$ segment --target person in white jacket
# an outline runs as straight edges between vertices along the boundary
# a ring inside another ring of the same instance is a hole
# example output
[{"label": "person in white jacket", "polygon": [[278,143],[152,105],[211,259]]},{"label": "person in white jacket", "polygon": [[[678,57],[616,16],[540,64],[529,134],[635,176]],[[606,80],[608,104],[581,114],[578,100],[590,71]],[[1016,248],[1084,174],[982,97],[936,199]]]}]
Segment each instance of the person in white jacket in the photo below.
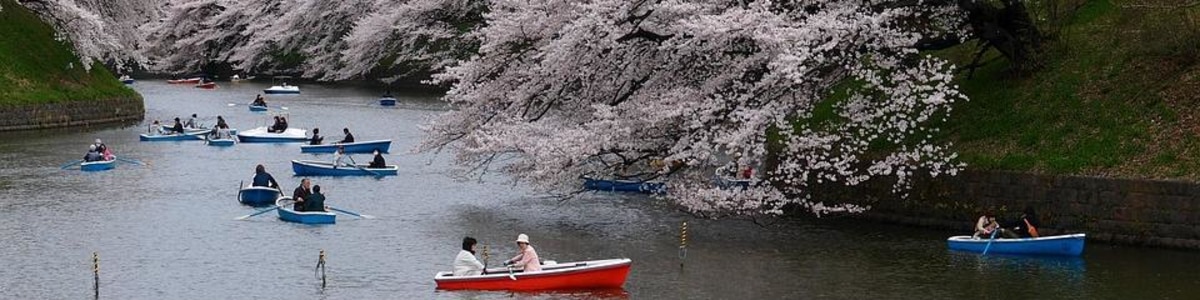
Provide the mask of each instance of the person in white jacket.
[{"label": "person in white jacket", "polygon": [[481,275],[484,270],[484,265],[477,260],[474,254],[475,253],[474,248],[478,241],[471,237],[464,237],[462,244],[462,249],[457,256],[453,264],[453,276],[474,276]]}]

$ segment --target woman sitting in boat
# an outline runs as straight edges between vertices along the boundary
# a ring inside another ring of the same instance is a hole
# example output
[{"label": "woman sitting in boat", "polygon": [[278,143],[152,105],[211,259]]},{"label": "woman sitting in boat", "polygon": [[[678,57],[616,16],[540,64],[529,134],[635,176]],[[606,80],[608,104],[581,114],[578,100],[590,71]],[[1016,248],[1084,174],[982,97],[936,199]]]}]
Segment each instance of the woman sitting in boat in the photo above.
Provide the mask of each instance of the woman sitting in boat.
[{"label": "woman sitting in boat", "polygon": [[251,105],[256,106],[267,106],[265,99],[261,94],[258,94],[251,104]]},{"label": "woman sitting in boat", "polygon": [[267,173],[263,165],[260,164],[256,166],[255,175],[252,180],[252,186],[259,186],[275,188],[279,188],[278,184],[271,174]]},{"label": "woman sitting in boat", "polygon": [[95,140],[96,151],[101,154],[102,159],[106,160],[110,160],[114,159],[114,158],[109,148],[103,143],[100,138]]},{"label": "woman sitting in boat", "polygon": [[374,156],[373,161],[369,164],[369,168],[386,168],[386,164],[385,160],[378,149],[377,149],[373,151]]},{"label": "woman sitting in boat", "polygon": [[312,186],[312,192],[304,201],[304,211],[327,211],[327,209],[324,205],[325,196],[321,193],[321,189],[319,185]]},{"label": "woman sitting in boat", "polygon": [[281,118],[280,116],[274,116],[274,123],[268,128],[268,132],[271,133],[275,133],[282,132],[284,131],[282,123]]},{"label": "woman sitting in boat", "polygon": [[343,144],[348,143],[352,143],[355,141],[354,137],[348,129],[349,128],[344,128],[343,131],[345,135],[344,139],[338,142],[338,143]]},{"label": "woman sitting in boat", "polygon": [[84,162],[88,162],[99,161],[103,160],[103,158],[101,154],[97,151],[97,149],[96,145],[90,145],[89,147],[89,151],[85,154],[84,159],[83,157]]},{"label": "woman sitting in boat", "polygon": [[534,248],[530,245],[528,236],[525,234],[519,234],[516,241],[521,252],[511,259],[504,262],[504,265],[509,266],[514,266],[521,269],[525,272],[533,272],[541,270],[540,260]]},{"label": "woman sitting in boat", "polygon": [[184,127],[189,128],[198,128],[196,124],[196,122],[197,114],[192,114],[191,116],[184,125]]},{"label": "woman sitting in boat", "polygon": [[163,129],[159,120],[154,120],[153,122],[148,129],[148,132],[153,135],[162,135],[164,134]]},{"label": "woman sitting in boat", "polygon": [[473,276],[482,275],[485,267],[475,256],[475,252],[474,248],[478,241],[471,237],[464,237],[462,244],[462,249],[457,256],[453,264],[453,276]]},{"label": "woman sitting in boat", "polygon": [[[334,156],[333,167],[335,169],[340,166],[354,167],[355,162],[349,155],[345,154],[344,146],[338,146]],[[349,163],[345,163],[348,159]]]},{"label": "woman sitting in boat", "polygon": [[310,145],[321,145],[322,141],[323,141],[323,137],[319,136],[319,128],[315,128],[312,130],[313,134],[310,140]]},{"label": "woman sitting in boat", "polygon": [[995,219],[994,214],[990,211],[986,211],[977,221],[975,227],[975,232],[973,237],[978,238],[990,238],[995,230],[997,230],[999,226]]}]

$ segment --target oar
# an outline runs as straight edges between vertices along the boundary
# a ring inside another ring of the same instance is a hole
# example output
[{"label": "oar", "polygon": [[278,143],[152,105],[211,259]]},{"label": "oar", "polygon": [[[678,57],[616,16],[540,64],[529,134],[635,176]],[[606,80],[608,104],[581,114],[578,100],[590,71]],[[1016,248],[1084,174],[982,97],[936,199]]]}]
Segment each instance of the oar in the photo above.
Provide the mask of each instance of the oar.
[{"label": "oar", "polygon": [[80,163],[84,161],[82,160],[76,160],[71,162],[70,162],[61,166],[60,169],[66,169],[69,167]]},{"label": "oar", "polygon": [[376,217],[369,215],[365,215],[350,211],[335,207],[331,206],[329,206],[330,209],[347,214],[365,219],[372,219]]},{"label": "oar", "polygon": [[351,165],[356,168],[363,171],[371,174],[377,178],[381,178],[384,176],[374,171],[367,169],[356,164],[352,163]]},{"label": "oar", "polygon": [[125,162],[140,165],[147,165],[147,163],[141,162],[142,161],[127,159],[118,157],[115,159]]},{"label": "oar", "polygon": [[517,280],[514,274],[513,267],[511,266],[506,266],[509,274],[508,273],[508,277],[512,280]]},{"label": "oar", "polygon": [[275,206],[247,215],[236,218],[234,219],[237,220],[244,220],[249,218],[255,216],[269,212],[281,208],[280,204]]},{"label": "oar", "polygon": [[990,238],[981,255],[986,255],[992,244],[992,243],[995,239],[996,234],[1000,231],[1001,228],[996,228],[991,235]]}]

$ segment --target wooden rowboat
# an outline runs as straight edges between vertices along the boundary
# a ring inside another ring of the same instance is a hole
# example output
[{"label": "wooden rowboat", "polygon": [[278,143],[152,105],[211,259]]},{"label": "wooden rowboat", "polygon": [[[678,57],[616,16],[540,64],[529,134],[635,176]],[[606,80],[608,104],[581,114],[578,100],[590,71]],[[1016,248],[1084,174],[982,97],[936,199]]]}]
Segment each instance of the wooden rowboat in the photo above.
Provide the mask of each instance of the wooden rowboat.
[{"label": "wooden rowboat", "polygon": [[986,248],[988,253],[1027,255],[1049,255],[1078,256],[1082,253],[1085,243],[1085,234],[1071,234],[1067,235],[1050,236],[1034,238],[1000,239],[991,240],[987,238],[974,238],[970,236],[954,236],[947,239],[949,249],[962,251],[981,252]]},{"label": "wooden rowboat", "polygon": [[394,165],[389,165],[385,168],[368,168],[366,164],[357,164],[357,168],[353,166],[340,166],[335,168],[331,162],[306,160],[292,160],[292,166],[295,175],[300,176],[382,176],[397,175],[398,171],[398,166]]},{"label": "wooden rowboat", "polygon": [[305,224],[336,224],[336,216],[333,212],[317,211],[296,211],[291,208],[294,203],[293,198],[287,197],[281,197],[276,200],[276,205],[281,207],[277,209],[280,220],[289,222]]},{"label": "wooden rowboat", "polygon": [[276,203],[276,201],[281,195],[279,189],[261,186],[249,186],[240,189],[239,191],[238,198],[241,203],[252,206],[267,206]]},{"label": "wooden rowboat", "polygon": [[109,160],[94,161],[90,162],[81,162],[80,167],[82,171],[100,171],[114,169],[117,161],[115,157],[111,157],[113,158]]},{"label": "wooden rowboat", "polygon": [[388,153],[392,141],[390,139],[386,140],[378,140],[339,144],[319,145],[301,145],[301,153],[335,153],[338,147],[340,146],[344,148],[345,153],[371,153],[375,150],[378,150],[382,153]]},{"label": "wooden rowboat", "polygon": [[624,258],[551,264],[543,265],[543,270],[534,272],[515,271],[510,278],[510,272],[504,268],[498,268],[488,269],[486,275],[471,276],[453,276],[451,272],[438,272],[434,278],[438,289],[455,290],[511,290],[524,291],[547,290],[586,289],[614,289],[622,287],[630,270],[632,261]]},{"label": "wooden rowboat", "polygon": [[633,180],[597,179],[588,177],[584,177],[584,188],[589,190],[608,191],[634,192],[652,194],[660,194],[666,192],[665,184],[661,182],[653,182]]}]

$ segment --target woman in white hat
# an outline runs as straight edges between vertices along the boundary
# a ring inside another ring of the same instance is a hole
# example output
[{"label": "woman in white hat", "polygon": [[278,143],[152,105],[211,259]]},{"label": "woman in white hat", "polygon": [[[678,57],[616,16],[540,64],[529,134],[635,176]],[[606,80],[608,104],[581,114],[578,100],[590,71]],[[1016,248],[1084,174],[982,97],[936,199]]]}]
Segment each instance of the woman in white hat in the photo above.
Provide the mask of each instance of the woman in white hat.
[{"label": "woman in white hat", "polygon": [[525,234],[519,234],[516,241],[521,252],[511,259],[504,262],[505,265],[512,265],[522,269],[526,272],[540,271],[541,267],[539,258],[534,248],[530,245],[528,236]]}]

